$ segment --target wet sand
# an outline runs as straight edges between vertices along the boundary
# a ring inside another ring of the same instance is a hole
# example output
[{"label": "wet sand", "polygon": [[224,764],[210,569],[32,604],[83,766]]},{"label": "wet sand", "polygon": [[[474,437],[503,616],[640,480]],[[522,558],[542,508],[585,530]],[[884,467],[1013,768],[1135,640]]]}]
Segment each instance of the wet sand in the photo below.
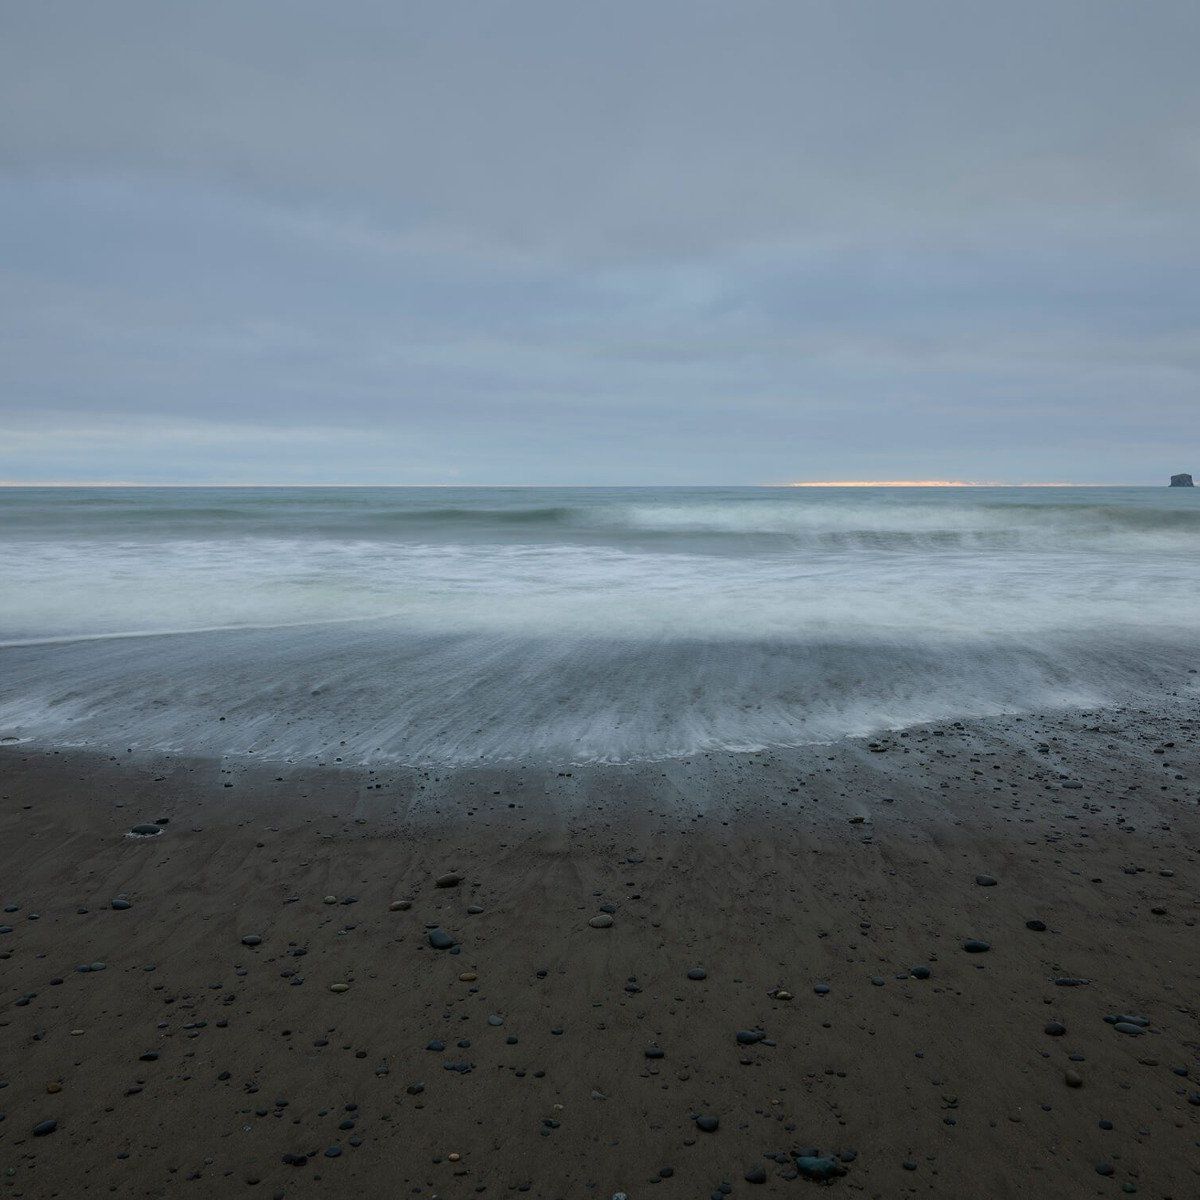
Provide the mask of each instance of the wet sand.
[{"label": "wet sand", "polygon": [[[1167,701],[1155,712],[1110,711],[950,724],[827,747],[622,766],[421,771],[203,761],[0,746],[0,1194],[9,1196],[598,1197],[768,1196],[823,1186],[798,1177],[797,1153],[837,1159],[835,1189],[863,1197],[1200,1196],[1200,941],[1196,930],[1200,809],[1200,723],[1193,709]],[[1149,1020],[1126,1034],[1104,1019],[1123,1014]],[[433,949],[429,926],[446,931],[456,949]],[[159,836],[129,838],[131,826],[159,822]]]}]

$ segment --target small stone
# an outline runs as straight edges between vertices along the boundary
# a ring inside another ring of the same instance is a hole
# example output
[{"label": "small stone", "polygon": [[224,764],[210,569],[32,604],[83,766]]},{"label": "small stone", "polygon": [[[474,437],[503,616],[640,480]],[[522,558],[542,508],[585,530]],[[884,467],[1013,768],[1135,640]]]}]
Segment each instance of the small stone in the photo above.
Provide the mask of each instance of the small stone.
[{"label": "small stone", "polygon": [[835,1157],[812,1155],[799,1155],[794,1158],[795,1166],[803,1178],[813,1181],[824,1182],[846,1174],[846,1169]]},{"label": "small stone", "polygon": [[1030,919],[1025,922],[1026,929],[1037,932],[1044,932],[1047,928],[1045,922],[1038,919]]},{"label": "small stone", "polygon": [[744,1175],[746,1182],[753,1184],[762,1184],[767,1182],[767,1172],[761,1164],[756,1164],[748,1169]]},{"label": "small stone", "polygon": [[696,1126],[700,1131],[712,1133],[716,1131],[719,1127],[719,1118],[711,1115],[700,1115],[694,1118]]},{"label": "small stone", "polygon": [[347,993],[350,989],[350,985],[345,982],[336,982],[331,984],[329,990],[333,993],[338,994]]},{"label": "small stone", "polygon": [[910,975],[914,978],[920,980],[928,980],[931,976],[931,968],[926,965],[920,965],[910,968]]},{"label": "small stone", "polygon": [[1079,1073],[1072,1069],[1067,1069],[1064,1074],[1064,1080],[1067,1086],[1073,1088],[1078,1088],[1083,1086],[1083,1078]]},{"label": "small stone", "polygon": [[455,939],[448,933],[439,927],[430,930],[427,936],[429,945],[434,949],[443,950],[449,949],[456,944]]},{"label": "small stone", "polygon": [[459,975],[459,981],[468,983],[477,981],[478,977],[477,973],[473,972],[464,972]]},{"label": "small stone", "polygon": [[996,886],[998,881],[992,876],[984,874],[977,874],[975,877],[975,884],[981,887],[991,887]]},{"label": "small stone", "polygon": [[688,970],[687,975],[687,979],[695,981],[700,981],[707,978],[707,972],[703,968],[695,967]]},{"label": "small stone", "polygon": [[406,911],[412,908],[411,900],[394,900],[389,905],[389,911]]},{"label": "small stone", "polygon": [[612,915],[603,913],[595,916],[589,920],[589,924],[592,928],[601,929],[609,928],[613,926],[614,922]]},{"label": "small stone", "polygon": [[241,939],[241,943],[246,946],[251,947],[260,945],[263,939],[260,935],[254,934],[246,934]]},{"label": "small stone", "polygon": [[435,886],[439,888],[451,888],[456,887],[463,881],[463,876],[455,872],[448,872],[438,877],[435,881]]},{"label": "small stone", "polygon": [[160,835],[163,831],[162,827],[152,824],[139,824],[132,827],[129,832],[130,836],[142,838],[154,837]]},{"label": "small stone", "polygon": [[50,1119],[42,1121],[32,1127],[32,1136],[37,1137],[46,1136],[54,1132],[57,1128],[57,1120]]},{"label": "small stone", "polygon": [[982,953],[990,951],[991,947],[988,942],[977,939],[968,939],[963,942],[962,949],[968,953]]},{"label": "small stone", "polygon": [[1056,1037],[1065,1035],[1067,1031],[1065,1025],[1057,1021],[1049,1021],[1044,1028],[1044,1031],[1047,1035]]},{"label": "small stone", "polygon": [[111,901],[111,909],[119,911],[127,910],[132,907],[132,903],[127,899],[118,897]]}]

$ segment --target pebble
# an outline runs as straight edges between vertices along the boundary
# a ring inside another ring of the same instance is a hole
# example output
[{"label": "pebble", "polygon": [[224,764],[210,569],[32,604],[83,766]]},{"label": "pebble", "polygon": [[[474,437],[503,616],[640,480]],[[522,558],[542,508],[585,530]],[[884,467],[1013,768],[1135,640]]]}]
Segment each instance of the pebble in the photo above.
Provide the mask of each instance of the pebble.
[{"label": "pebble", "polygon": [[977,939],[968,939],[963,942],[962,949],[968,953],[982,953],[990,951],[991,947],[988,942]]},{"label": "pebble", "polygon": [[1083,1086],[1083,1078],[1079,1073],[1072,1069],[1067,1069],[1064,1074],[1064,1081],[1068,1087],[1077,1088]]},{"label": "pebble", "polygon": [[601,929],[611,927],[614,923],[613,917],[609,914],[602,913],[595,916],[589,920],[589,924],[592,928]]},{"label": "pebble", "polygon": [[132,907],[132,903],[128,900],[124,898],[116,898],[111,901],[111,909],[119,911],[127,910]]},{"label": "pebble", "polygon": [[695,967],[688,970],[687,976],[688,980],[699,981],[707,978],[707,972],[703,968]]},{"label": "pebble", "polygon": [[139,824],[132,827],[129,831],[129,835],[134,837],[141,838],[152,837],[160,835],[163,831],[161,826],[151,824]]},{"label": "pebble", "polygon": [[463,876],[455,872],[448,872],[438,877],[435,881],[435,886],[439,888],[451,888],[456,887],[463,881]]},{"label": "pebble", "polygon": [[981,887],[991,887],[996,886],[998,881],[994,877],[984,874],[977,874],[975,877],[975,883]]},{"label": "pebble", "polygon": [[698,1129],[703,1132],[715,1132],[719,1127],[719,1118],[711,1115],[700,1115],[695,1117],[695,1124]]},{"label": "pebble", "polygon": [[260,945],[263,939],[260,935],[254,934],[246,934],[241,939],[241,943],[246,946],[251,947]]},{"label": "pebble", "polygon": [[1044,1028],[1044,1032],[1050,1036],[1063,1036],[1067,1031],[1065,1025],[1056,1021],[1049,1021]]},{"label": "pebble", "polygon": [[1044,921],[1037,919],[1030,919],[1025,922],[1026,929],[1037,932],[1042,932],[1046,931],[1047,927]]},{"label": "pebble", "polygon": [[767,1172],[761,1164],[756,1164],[748,1169],[744,1175],[745,1180],[752,1184],[762,1184],[767,1182]]},{"label": "pebble", "polygon": [[821,1182],[825,1182],[846,1174],[846,1170],[838,1160],[831,1156],[821,1156],[815,1155],[797,1155],[794,1160],[796,1168],[805,1179]]},{"label": "pebble", "polygon": [[32,1135],[35,1137],[40,1137],[48,1135],[54,1132],[57,1128],[57,1120],[50,1119],[42,1121],[32,1127]]},{"label": "pebble", "polygon": [[1118,1021],[1113,1023],[1113,1028],[1117,1031],[1129,1036],[1140,1036],[1146,1031],[1143,1027],[1131,1021]]},{"label": "pebble", "polygon": [[931,968],[926,965],[919,965],[911,968],[910,973],[913,978],[920,980],[925,980],[931,978]]},{"label": "pebble", "polygon": [[449,949],[455,945],[455,939],[448,933],[439,926],[429,931],[428,935],[428,941],[430,946],[435,949],[444,950]]},{"label": "pebble", "polygon": [[389,911],[406,911],[412,908],[411,900],[394,900],[389,905]]},{"label": "pebble", "polygon": [[329,990],[334,993],[339,994],[345,993],[349,991],[349,984],[344,982],[336,982],[331,984]]}]

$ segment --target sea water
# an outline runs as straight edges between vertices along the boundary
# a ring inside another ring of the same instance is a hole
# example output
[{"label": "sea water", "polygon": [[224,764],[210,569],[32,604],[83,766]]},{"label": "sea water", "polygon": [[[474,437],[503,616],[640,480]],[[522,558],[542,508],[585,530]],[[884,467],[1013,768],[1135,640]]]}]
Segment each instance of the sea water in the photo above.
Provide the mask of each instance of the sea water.
[{"label": "sea water", "polygon": [[343,762],[473,763],[532,758],[615,761],[816,742],[951,717],[1138,702],[1195,689],[1200,658],[1200,491],[1136,488],[666,488],[630,489],[441,488],[0,488],[0,736],[48,743]]}]

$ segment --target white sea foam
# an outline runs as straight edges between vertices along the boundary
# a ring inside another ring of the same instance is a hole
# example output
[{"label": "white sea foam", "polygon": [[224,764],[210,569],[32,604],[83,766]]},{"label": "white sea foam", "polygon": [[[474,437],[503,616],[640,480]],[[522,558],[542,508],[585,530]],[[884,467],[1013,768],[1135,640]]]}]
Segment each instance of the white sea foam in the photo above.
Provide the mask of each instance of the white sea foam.
[{"label": "white sea foam", "polygon": [[1200,613],[1191,570],[1200,549],[1200,504],[1133,488],[1083,496],[1059,492],[791,493],[766,490],[326,492],[9,493],[0,502],[0,732],[95,744],[300,756],[339,750],[343,758],[469,762],[540,755],[616,759],[814,740],[937,718],[1067,704],[1097,704],[1149,694],[1200,658]]}]

